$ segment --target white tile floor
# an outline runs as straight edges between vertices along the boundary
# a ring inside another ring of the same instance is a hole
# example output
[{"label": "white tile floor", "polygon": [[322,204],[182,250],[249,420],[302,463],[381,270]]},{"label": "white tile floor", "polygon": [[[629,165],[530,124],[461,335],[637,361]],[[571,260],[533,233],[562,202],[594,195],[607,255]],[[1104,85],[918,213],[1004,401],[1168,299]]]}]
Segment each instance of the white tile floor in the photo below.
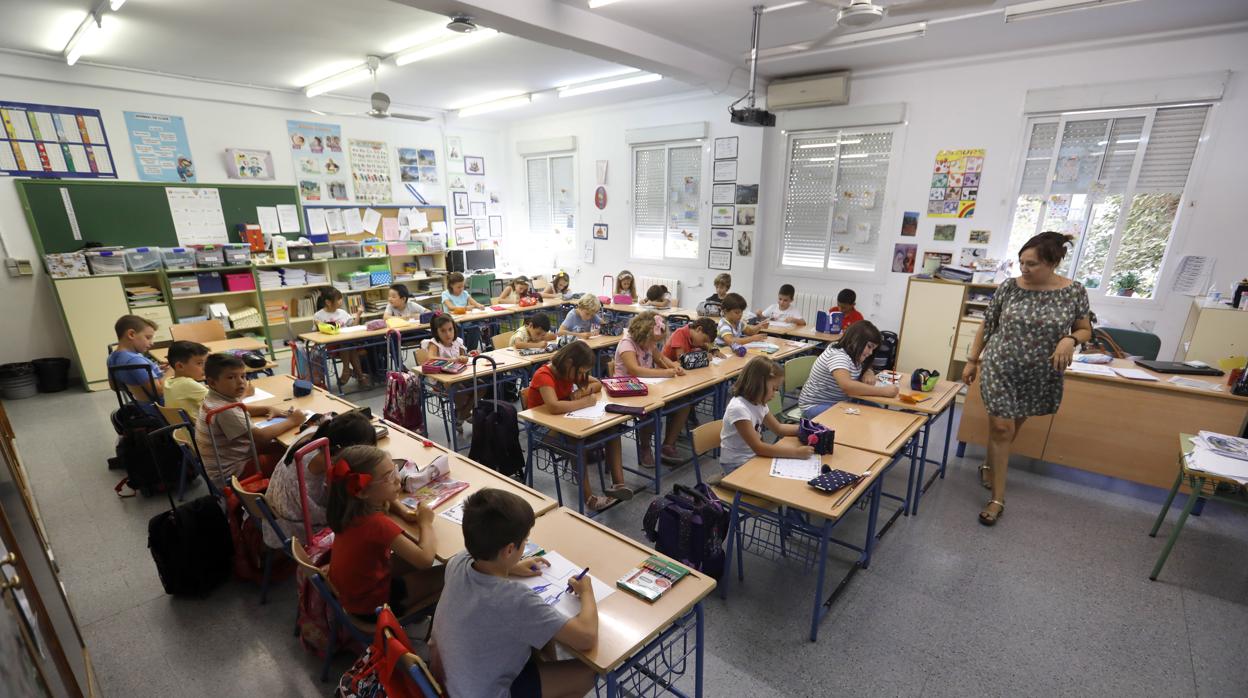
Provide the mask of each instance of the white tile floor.
[{"label": "white tile floor", "polygon": [[[917,696],[1011,695],[1244,696],[1248,674],[1248,515],[1212,505],[1189,523],[1158,583],[1146,578],[1163,541],[1146,536],[1164,493],[1018,458],[1011,472],[1008,511],[996,528],[982,528],[974,519],[986,493],[977,486],[974,468],[982,454],[971,448],[966,459],[951,458],[949,477],[931,488],[917,518],[899,520],[881,543],[869,569],[857,575],[822,625],[818,644],[806,640],[814,578],[794,563],[775,564],[747,554],[745,585],[732,582],[727,603],[714,596],[706,602],[706,696],[912,695]],[[296,593],[290,580],[275,587],[266,606],[260,606],[255,585],[232,581],[201,602],[165,596],[146,548],[147,519],[167,506],[163,498],[118,500],[111,489],[122,474],[105,469],[115,438],[107,417],[116,404],[111,394],[73,391],[6,403],[66,584],[106,696],[328,695],[332,690],[315,679],[319,664],[291,635]],[[600,519],[628,535],[641,538],[641,517],[652,496],[644,492]],[[375,391],[350,399],[381,409],[381,393]],[[848,553],[837,551],[832,573],[846,570]],[[553,480],[539,475],[538,486],[553,495]],[[692,481],[688,466],[670,481]],[[351,660],[343,655],[335,666],[341,671]]]}]

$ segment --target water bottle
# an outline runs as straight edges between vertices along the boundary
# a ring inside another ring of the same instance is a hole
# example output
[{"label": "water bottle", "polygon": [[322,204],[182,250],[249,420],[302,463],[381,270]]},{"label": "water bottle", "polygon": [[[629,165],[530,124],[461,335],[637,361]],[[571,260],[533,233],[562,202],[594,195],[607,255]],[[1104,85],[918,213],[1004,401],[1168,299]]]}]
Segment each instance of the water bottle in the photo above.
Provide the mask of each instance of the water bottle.
[{"label": "water bottle", "polygon": [[1219,304],[1221,297],[1221,293],[1217,290],[1216,283],[1213,283],[1209,288],[1206,299],[1206,306],[1215,306]]},{"label": "water bottle", "polygon": [[842,330],[843,320],[843,313],[838,310],[834,310],[829,313],[828,326],[827,332],[831,334],[840,334]]}]

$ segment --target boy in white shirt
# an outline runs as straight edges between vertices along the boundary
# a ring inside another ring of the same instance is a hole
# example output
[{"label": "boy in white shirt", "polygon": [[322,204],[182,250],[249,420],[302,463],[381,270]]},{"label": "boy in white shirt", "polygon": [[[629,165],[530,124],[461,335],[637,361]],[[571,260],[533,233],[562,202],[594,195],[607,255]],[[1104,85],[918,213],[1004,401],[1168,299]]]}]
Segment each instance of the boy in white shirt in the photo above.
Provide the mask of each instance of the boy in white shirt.
[{"label": "boy in white shirt", "polygon": [[782,322],[791,324],[798,327],[804,326],[806,322],[802,317],[799,310],[792,305],[795,295],[795,287],[790,284],[784,284],[779,288],[777,302],[769,306],[764,310],[755,312],[760,319],[772,322]]}]

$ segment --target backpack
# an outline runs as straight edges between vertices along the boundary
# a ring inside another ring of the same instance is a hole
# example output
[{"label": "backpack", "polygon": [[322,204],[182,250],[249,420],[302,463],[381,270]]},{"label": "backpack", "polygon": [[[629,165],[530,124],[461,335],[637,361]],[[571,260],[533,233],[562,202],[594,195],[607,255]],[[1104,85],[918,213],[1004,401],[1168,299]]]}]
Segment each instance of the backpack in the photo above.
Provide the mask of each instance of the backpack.
[{"label": "backpack", "polygon": [[[319,657],[325,657],[330,645],[329,641],[334,627],[332,620],[335,613],[315,587],[310,576],[300,565],[296,570],[297,590],[297,617],[296,626],[300,641],[306,650]],[[329,561],[333,538],[331,529],[325,528],[313,534],[313,543],[307,547],[308,555],[313,564],[323,569]],[[333,644],[334,648],[350,648],[357,644],[353,634],[343,625],[338,625]]]},{"label": "backpack", "polygon": [[898,335],[890,331],[881,331],[882,341],[873,354],[872,363],[875,372],[878,373],[884,370],[894,370],[896,364],[898,340]]},{"label": "backpack", "polygon": [[198,468],[187,468],[191,455],[176,442],[168,431],[161,431],[166,425],[162,417],[153,413],[150,405],[133,402],[121,405],[111,416],[112,423],[119,436],[115,448],[116,457],[109,459],[109,469],[124,469],[127,475],[114,488],[118,496],[131,497],[121,493],[125,486],[148,497],[168,487],[176,487],[184,469],[188,469],[188,484],[198,476]]},{"label": "backpack", "polygon": [[729,507],[712,492],[709,486],[701,483],[692,488],[677,484],[671,493],[652,501],[643,518],[643,526],[646,535],[660,553],[717,579],[724,573],[724,542],[728,533]]},{"label": "backpack", "polygon": [[[232,571],[236,578],[260,584],[264,576],[264,556],[269,549],[264,540],[262,527],[269,524],[251,516],[231,486],[223,488],[223,496],[226,503],[226,516],[233,544]],[[280,550],[274,550],[270,563],[270,582],[281,581],[293,575],[295,567],[294,559]],[[262,493],[267,490],[268,480],[260,475],[253,475],[240,482],[248,491]]]},{"label": "backpack", "polygon": [[421,377],[404,371],[391,371],[387,375],[386,394],[382,417],[388,421],[411,431],[424,433],[423,390]]},{"label": "backpack", "polygon": [[722,315],[722,302],[717,299],[708,299],[701,302],[696,308],[698,315],[703,316],[717,317]]},{"label": "backpack", "polygon": [[[469,458],[507,476],[519,479],[524,473],[526,459],[520,445],[518,415],[515,405],[500,399],[479,399],[474,407],[472,419],[473,429]],[[495,369],[493,376],[492,395],[498,396],[497,365],[491,357],[480,355],[473,358],[473,388],[476,395],[476,363],[482,360],[488,361]]]}]

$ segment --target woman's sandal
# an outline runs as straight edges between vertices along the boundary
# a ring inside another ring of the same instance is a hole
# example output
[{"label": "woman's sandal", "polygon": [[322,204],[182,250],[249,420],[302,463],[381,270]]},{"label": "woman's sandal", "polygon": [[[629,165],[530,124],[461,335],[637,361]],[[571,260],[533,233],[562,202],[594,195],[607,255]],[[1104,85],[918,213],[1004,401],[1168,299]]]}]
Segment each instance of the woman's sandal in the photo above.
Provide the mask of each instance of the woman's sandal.
[{"label": "woman's sandal", "polygon": [[617,501],[604,496],[592,495],[586,501],[586,508],[591,511],[596,512],[601,512],[613,505]]},{"label": "woman's sandal", "polygon": [[[979,521],[982,525],[989,526],[995,525],[1004,512],[1004,504],[1001,500],[992,499],[979,514]],[[999,508],[996,513],[991,512],[992,505],[997,505]]]},{"label": "woman's sandal", "polygon": [[991,479],[992,475],[992,467],[986,463],[979,465],[979,478],[982,487],[990,490],[992,487]]}]

